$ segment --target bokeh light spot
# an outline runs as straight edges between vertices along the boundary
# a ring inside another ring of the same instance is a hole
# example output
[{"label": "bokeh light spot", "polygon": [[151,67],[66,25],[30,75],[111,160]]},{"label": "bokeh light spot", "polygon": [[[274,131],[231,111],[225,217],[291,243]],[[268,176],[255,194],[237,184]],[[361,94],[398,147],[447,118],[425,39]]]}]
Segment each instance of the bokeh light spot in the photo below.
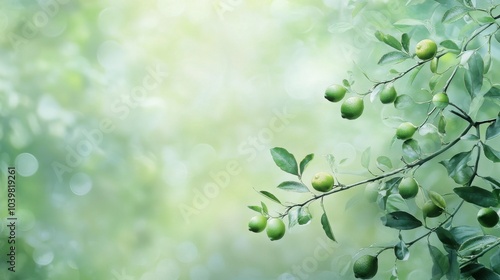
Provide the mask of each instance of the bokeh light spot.
[{"label": "bokeh light spot", "polygon": [[15,162],[16,170],[18,174],[24,177],[28,177],[33,175],[38,170],[39,166],[38,159],[37,161],[36,157],[29,153],[23,153],[21,154],[20,154],[16,157]]}]

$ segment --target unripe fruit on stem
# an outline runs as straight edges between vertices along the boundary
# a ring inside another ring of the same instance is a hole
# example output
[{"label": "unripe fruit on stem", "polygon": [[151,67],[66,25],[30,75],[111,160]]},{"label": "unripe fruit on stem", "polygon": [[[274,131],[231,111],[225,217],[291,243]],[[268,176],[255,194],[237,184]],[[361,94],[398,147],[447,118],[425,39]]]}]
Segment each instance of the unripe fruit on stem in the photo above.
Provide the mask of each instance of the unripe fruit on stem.
[{"label": "unripe fruit on stem", "polygon": [[412,138],[417,129],[418,128],[411,123],[409,122],[405,122],[401,124],[400,124],[396,131],[396,136],[398,139],[405,140]]},{"label": "unripe fruit on stem", "polygon": [[267,223],[267,225],[266,232],[271,241],[273,241],[281,239],[285,234],[285,225],[283,221],[281,219],[277,218],[271,218]]},{"label": "unripe fruit on stem", "polygon": [[373,278],[376,274],[378,270],[378,258],[374,256],[368,255],[364,255],[356,260],[353,266],[353,271],[356,278],[365,279],[369,279]]},{"label": "unripe fruit on stem", "polygon": [[393,85],[389,85],[391,86],[387,86],[380,92],[379,96],[380,100],[383,104],[389,104],[394,102],[397,97],[397,93]]},{"label": "unripe fruit on stem", "polygon": [[417,181],[413,178],[405,178],[403,179],[402,179],[398,187],[399,194],[405,199],[409,199],[414,197],[417,195],[419,188]]},{"label": "unripe fruit on stem", "polygon": [[483,208],[478,211],[477,218],[478,222],[484,227],[490,228],[493,227],[498,224],[498,223],[500,219],[497,213],[497,212],[490,208]]},{"label": "unripe fruit on stem", "polygon": [[438,65],[439,62],[437,57],[434,57],[431,62],[430,65],[430,69],[432,73],[437,73]]},{"label": "unripe fruit on stem", "polygon": [[352,120],[357,119],[358,117],[362,115],[364,108],[364,103],[362,98],[358,97],[351,97],[347,99],[346,99],[342,105],[341,106],[341,117],[345,119]]},{"label": "unripe fruit on stem", "polygon": [[379,183],[377,182],[371,182],[367,184],[364,191],[364,194],[366,198],[369,202],[374,202],[378,199]]},{"label": "unripe fruit on stem", "polygon": [[347,91],[345,87],[340,85],[335,84],[328,87],[325,92],[325,98],[330,101],[333,102],[337,102],[343,99]]},{"label": "unripe fruit on stem", "polygon": [[436,205],[431,201],[429,200],[424,203],[422,210],[425,217],[433,218],[436,217],[440,216],[443,212],[444,210],[440,208],[440,207]]},{"label": "unripe fruit on stem", "polygon": [[428,39],[425,39],[416,44],[415,52],[418,58],[422,60],[427,60],[432,58],[436,55],[437,51],[437,47],[436,43],[432,40]]},{"label": "unripe fruit on stem", "polygon": [[432,99],[432,101],[435,107],[441,109],[445,108],[449,103],[449,99],[447,94],[443,92],[441,92],[436,94],[435,94]]},{"label": "unripe fruit on stem", "polygon": [[333,187],[334,183],[334,179],[333,176],[326,172],[318,172],[313,178],[311,182],[312,185],[315,190],[322,192],[326,192],[330,191]]},{"label": "unripe fruit on stem", "polygon": [[258,233],[258,232],[262,232],[266,227],[267,223],[267,218],[261,215],[259,215],[251,218],[248,225],[250,231]]}]

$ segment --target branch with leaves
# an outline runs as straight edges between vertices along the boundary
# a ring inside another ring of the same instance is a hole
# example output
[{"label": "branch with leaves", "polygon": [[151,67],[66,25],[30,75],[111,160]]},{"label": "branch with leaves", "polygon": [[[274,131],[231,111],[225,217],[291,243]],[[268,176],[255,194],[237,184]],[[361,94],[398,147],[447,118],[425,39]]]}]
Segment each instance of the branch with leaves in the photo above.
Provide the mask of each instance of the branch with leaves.
[{"label": "branch with leaves", "polygon": [[[500,135],[500,85],[495,84],[500,74],[492,68],[492,45],[500,43],[500,15],[495,15],[499,5],[483,8],[475,7],[471,1],[464,0],[459,4],[445,11],[441,20],[443,24],[452,24],[465,17],[472,18],[467,30],[469,35],[459,42],[448,39],[436,44],[432,39],[423,39],[416,44],[415,51],[411,53],[412,37],[410,32],[395,36],[378,31],[374,35],[381,42],[394,49],[380,57],[379,65],[397,64],[409,60],[416,61],[403,71],[391,70],[393,77],[378,81],[361,72],[373,85],[366,91],[354,90],[354,81],[345,79],[339,84],[332,85],[325,91],[325,98],[332,102],[340,102],[348,94],[353,96],[344,100],[341,107],[342,118],[356,120],[364,111],[364,98],[368,97],[373,103],[378,97],[383,105],[394,104],[396,109],[404,111],[420,105],[425,111],[422,121],[417,125],[402,118],[390,145],[401,142],[401,158],[399,163],[394,164],[388,156],[377,157],[378,172],[370,171],[370,149],[365,150],[362,155],[361,165],[366,168],[369,178],[350,184],[342,184],[334,167],[331,173],[319,172],[312,178],[311,187],[302,180],[305,169],[314,158],[314,154],[307,155],[299,163],[292,153],[281,147],[271,148],[271,155],[276,165],[285,172],[296,176],[296,180],[283,181],[276,189],[310,196],[300,202],[284,203],[272,192],[265,190],[258,191],[266,198],[280,205],[284,209],[272,215],[265,203],[250,208],[266,219],[288,220],[288,228],[308,224],[313,218],[309,210],[311,204],[319,201],[322,209],[321,222],[324,232],[329,239],[336,241],[324,203],[325,199],[337,193],[364,185],[371,201],[380,207],[382,224],[397,231],[398,241],[391,245],[379,247],[373,245],[367,249],[378,248],[374,253],[358,258],[353,266],[354,276],[365,279],[372,278],[377,272],[379,255],[392,249],[396,259],[392,279],[398,279],[397,261],[407,261],[410,257],[410,248],[426,239],[433,265],[432,278],[439,279],[444,276],[450,279],[458,279],[462,276],[477,279],[500,279],[500,237],[482,232],[484,228],[498,227],[499,217],[497,211],[500,206],[500,182],[497,174],[483,175],[483,166],[490,163],[496,171],[500,160],[500,151],[495,148],[494,139]],[[454,182],[453,193],[443,194],[420,185],[416,173],[420,168],[437,162],[437,156],[446,157],[438,162]],[[425,65],[429,65],[431,77],[425,91],[431,96],[427,101],[416,102],[410,94],[397,94],[396,85],[406,78],[411,86]],[[455,216],[464,211],[464,204],[474,205],[479,209],[477,214],[479,225],[455,225]],[[450,140],[447,125],[451,119],[457,122],[462,122],[465,127]],[[438,148],[431,152],[424,152],[418,137],[430,139]],[[420,229],[424,231],[412,240],[405,240],[402,232]],[[446,252],[433,245],[430,238],[435,233]],[[407,203],[413,199],[417,208],[411,209]],[[490,258],[489,264],[484,263],[483,257],[488,254]],[[334,157],[330,155],[327,159],[335,166]],[[464,105],[464,98],[470,99],[470,104]],[[277,229],[268,227],[268,235]],[[280,238],[285,235],[283,227]]]}]

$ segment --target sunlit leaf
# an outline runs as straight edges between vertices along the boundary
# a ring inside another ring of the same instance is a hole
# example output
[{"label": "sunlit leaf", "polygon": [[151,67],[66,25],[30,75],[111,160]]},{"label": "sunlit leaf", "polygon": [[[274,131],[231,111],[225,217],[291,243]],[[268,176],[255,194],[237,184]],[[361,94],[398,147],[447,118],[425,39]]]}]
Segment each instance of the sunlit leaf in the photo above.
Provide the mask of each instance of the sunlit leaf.
[{"label": "sunlit leaf", "polygon": [[396,100],[394,101],[394,105],[396,109],[403,110],[413,106],[416,104],[411,96],[404,94],[400,94],[402,95],[397,96]]},{"label": "sunlit leaf", "polygon": [[384,54],[378,62],[379,65],[383,65],[391,63],[398,63],[410,58],[410,56],[403,52],[398,51],[395,51],[391,52]]},{"label": "sunlit leaf", "polygon": [[275,196],[271,193],[267,191],[260,191],[260,193],[269,199],[279,204],[281,204],[280,200]]},{"label": "sunlit leaf", "polygon": [[271,149],[271,154],[277,166],[281,168],[284,171],[295,175],[299,175],[297,163],[294,156],[285,149],[280,147],[276,147],[276,148]]},{"label": "sunlit leaf", "polygon": [[392,169],[393,167],[391,160],[388,157],[384,156],[380,156],[378,157],[377,158],[377,166],[382,169]]},{"label": "sunlit leaf", "polygon": [[305,157],[304,158],[300,163],[300,174],[304,174],[303,173],[305,169],[309,163],[310,161],[314,159],[314,154],[310,154]]},{"label": "sunlit leaf", "polygon": [[470,11],[470,9],[463,6],[456,6],[452,8],[445,12],[442,18],[442,22],[447,23],[451,23],[460,19],[463,18],[464,15]]},{"label": "sunlit leaf", "polygon": [[276,187],[283,190],[301,193],[305,193],[310,191],[309,190],[303,183],[292,181],[286,181],[281,183]]},{"label": "sunlit leaf", "polygon": [[298,213],[298,224],[301,225],[305,225],[309,223],[311,221],[312,217],[311,213],[309,211],[308,207],[304,206],[302,207],[301,207]]},{"label": "sunlit leaf", "polygon": [[259,213],[263,213],[262,208],[259,206],[248,206],[248,208]]},{"label": "sunlit leaf", "polygon": [[421,152],[421,151],[420,147],[417,141],[413,139],[409,139],[404,142],[403,142],[402,146],[403,154],[407,160],[411,162],[420,158]]}]

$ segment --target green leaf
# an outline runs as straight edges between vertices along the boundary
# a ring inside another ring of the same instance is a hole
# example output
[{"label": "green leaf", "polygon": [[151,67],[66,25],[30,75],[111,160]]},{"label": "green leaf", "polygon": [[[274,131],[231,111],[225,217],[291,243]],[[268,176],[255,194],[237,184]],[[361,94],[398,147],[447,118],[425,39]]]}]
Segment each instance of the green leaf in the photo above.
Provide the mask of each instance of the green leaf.
[{"label": "green leaf", "polygon": [[402,148],[403,154],[408,161],[411,162],[416,160],[420,158],[421,150],[419,145],[417,141],[413,139],[409,139],[405,141],[404,141],[402,145]]},{"label": "green leaf", "polygon": [[364,168],[368,169],[369,168],[369,164],[371,155],[371,147],[367,147],[363,152],[361,156],[361,164]]},{"label": "green leaf", "polygon": [[400,42],[394,37],[392,35],[386,34],[384,38],[384,42],[388,45],[398,50],[402,50],[402,46]]},{"label": "green leaf", "polygon": [[442,41],[440,44],[442,47],[452,50],[460,51],[460,47],[454,42],[450,40],[444,40],[446,41]]},{"label": "green leaf", "polygon": [[[500,135],[500,114],[495,121],[488,126],[486,133],[486,140],[489,140],[494,138]],[[500,95],[497,97],[500,98]],[[500,94],[500,90],[499,88],[499,92]]]},{"label": "green leaf", "polygon": [[463,256],[461,257],[475,256],[482,252],[484,250],[491,246],[499,241],[499,238],[495,236],[489,235],[481,235],[483,236],[479,236],[473,237],[467,240],[462,244],[461,245],[458,251],[459,255]]},{"label": "green leaf", "polygon": [[385,182],[385,183],[383,187],[384,190],[389,190],[389,191],[393,189],[397,186],[398,186],[400,182],[402,179],[402,177],[395,177]]},{"label": "green leaf", "polygon": [[498,32],[496,32],[495,34],[495,38],[500,44],[500,33]]},{"label": "green leaf", "polygon": [[[484,268],[484,265],[477,263],[470,263],[465,266],[461,268],[461,275],[463,279],[471,279],[468,277],[473,277],[473,274],[479,271],[483,268]],[[482,278],[481,280],[483,280]]]},{"label": "green leaf", "polygon": [[388,157],[384,156],[380,156],[378,157],[377,158],[377,166],[381,169],[392,169],[393,167],[391,160]]},{"label": "green leaf", "polygon": [[260,206],[248,206],[248,208],[252,210],[262,214],[263,213],[262,209],[263,210]]},{"label": "green leaf", "polygon": [[413,83],[421,69],[423,68],[423,65],[422,65],[420,66],[419,66],[413,70],[409,78],[409,83],[410,85],[413,84]]},{"label": "green leaf", "polygon": [[411,96],[404,94],[397,96],[396,100],[394,102],[395,109],[404,110],[413,106],[416,104]]},{"label": "green leaf", "polygon": [[439,119],[438,126],[438,132],[442,134],[445,134],[446,132],[446,120],[444,116],[442,114]]},{"label": "green leaf", "polygon": [[268,215],[269,213],[268,214],[268,209],[267,205],[263,202],[261,202],[262,209],[262,213]]},{"label": "green leaf", "polygon": [[496,163],[500,162],[500,152],[485,144],[483,144],[483,148],[485,156],[490,160]]},{"label": "green leaf", "polygon": [[281,204],[281,203],[278,198],[271,193],[267,191],[260,191],[260,193],[269,199],[279,204]]},{"label": "green leaf", "polygon": [[429,191],[429,196],[432,202],[437,206],[442,209],[446,209],[446,202],[442,196],[438,193],[433,191]]},{"label": "green leaf", "polygon": [[386,211],[390,213],[392,212],[401,211],[406,211],[410,210],[405,199],[399,194],[391,194],[387,197],[386,206]]},{"label": "green leaf", "polygon": [[304,171],[310,161],[314,159],[314,154],[310,154],[305,157],[304,158],[300,163],[300,174],[303,174]]},{"label": "green leaf", "polygon": [[464,15],[470,11],[470,9],[463,6],[455,6],[444,13],[442,20],[443,23],[451,23],[463,18]]},{"label": "green leaf", "polygon": [[279,167],[284,171],[291,174],[298,175],[299,176],[297,163],[294,156],[285,149],[280,147],[276,147],[276,148],[271,149],[271,152],[273,159],[278,167]]},{"label": "green leaf", "polygon": [[495,273],[500,273],[500,249],[498,249],[491,255],[490,260],[490,265],[493,271],[497,272]]},{"label": "green leaf", "polygon": [[476,135],[474,134],[467,134],[465,135],[460,138],[461,140],[470,141],[477,141],[481,139]]},{"label": "green leaf", "polygon": [[410,58],[410,56],[403,52],[398,51],[395,51],[391,52],[384,54],[378,62],[379,65],[383,65],[391,63],[398,63]]},{"label": "green leaf", "polygon": [[309,190],[303,183],[292,181],[286,181],[281,183],[276,187],[283,190],[301,193],[305,193],[310,191]]},{"label": "green leaf", "polygon": [[491,63],[492,61],[490,53],[488,53],[484,56],[483,61],[484,59],[484,69],[483,74],[487,74],[489,71],[491,67]]},{"label": "green leaf", "polygon": [[483,84],[483,80],[484,64],[482,57],[478,53],[474,53],[468,60],[468,64],[469,70],[464,74],[465,84],[466,88],[471,96],[474,97],[479,94]]},{"label": "green leaf", "polygon": [[492,207],[497,206],[499,202],[496,196],[491,192],[479,187],[473,186],[469,187],[459,187],[453,189],[456,194],[461,198],[466,201],[473,204],[484,207]]},{"label": "green leaf", "polygon": [[389,213],[382,217],[381,216],[381,220],[384,225],[385,226],[401,230],[410,230],[422,226],[422,222],[409,213],[402,211],[397,211],[395,212]]},{"label": "green leaf", "polygon": [[296,225],[298,221],[299,208],[294,208],[288,212],[288,227],[289,229]]},{"label": "green leaf", "polygon": [[403,33],[401,37],[401,44],[403,48],[406,52],[409,52],[410,41],[410,37],[407,33]]},{"label": "green leaf", "polygon": [[482,233],[481,229],[477,227],[467,226],[458,226],[450,229],[449,232],[453,235],[454,239],[459,243],[457,244],[462,244],[467,240],[473,237],[479,236],[483,234]]},{"label": "green leaf", "polygon": [[453,235],[447,230],[442,227],[438,227],[435,231],[439,239],[442,243],[450,248],[454,249],[458,249],[460,245],[455,239]]},{"label": "green leaf", "polygon": [[396,245],[394,248],[395,255],[398,260],[400,260],[405,261],[409,259],[410,255],[409,249],[402,239]]},{"label": "green leaf", "polygon": [[336,241],[331,228],[328,218],[326,214],[327,213],[323,213],[321,219],[321,223],[324,231],[328,238],[332,240],[332,241]]},{"label": "green leaf", "polygon": [[436,85],[439,81],[441,77],[441,75],[439,74],[434,74],[429,81],[429,87],[432,92],[435,89]]},{"label": "green leaf", "polygon": [[298,224],[301,225],[305,225],[309,223],[311,221],[312,217],[312,216],[309,211],[308,207],[304,207],[306,206],[302,207],[301,207],[298,213]]},{"label": "green leaf", "polygon": [[375,35],[375,36],[380,42],[384,42],[384,40],[385,34],[377,30],[374,35]]},{"label": "green leaf", "polygon": [[449,265],[448,258],[436,247],[429,244],[428,243],[429,252],[431,256],[432,262],[433,260],[432,275],[432,280],[436,279],[440,279],[447,273],[449,269]]},{"label": "green leaf", "polygon": [[447,169],[448,174],[453,180],[459,184],[463,184],[467,182],[467,180],[471,175],[471,168],[467,164],[470,159],[471,152],[463,152],[453,156],[451,159],[438,162],[441,164]]},{"label": "green leaf", "polygon": [[482,106],[485,100],[484,97],[479,95],[479,96],[474,97],[470,105],[469,110],[469,116],[474,119],[476,118],[477,114]]},{"label": "green leaf", "polygon": [[500,188],[500,182],[499,182],[493,178],[488,176],[489,177],[484,177],[482,178],[490,182],[494,187],[495,188]]},{"label": "green leaf", "polygon": [[446,274],[447,279],[451,280],[454,279],[460,279],[460,270],[458,260],[457,251],[455,250],[449,250],[448,253],[449,269],[447,273]]}]

